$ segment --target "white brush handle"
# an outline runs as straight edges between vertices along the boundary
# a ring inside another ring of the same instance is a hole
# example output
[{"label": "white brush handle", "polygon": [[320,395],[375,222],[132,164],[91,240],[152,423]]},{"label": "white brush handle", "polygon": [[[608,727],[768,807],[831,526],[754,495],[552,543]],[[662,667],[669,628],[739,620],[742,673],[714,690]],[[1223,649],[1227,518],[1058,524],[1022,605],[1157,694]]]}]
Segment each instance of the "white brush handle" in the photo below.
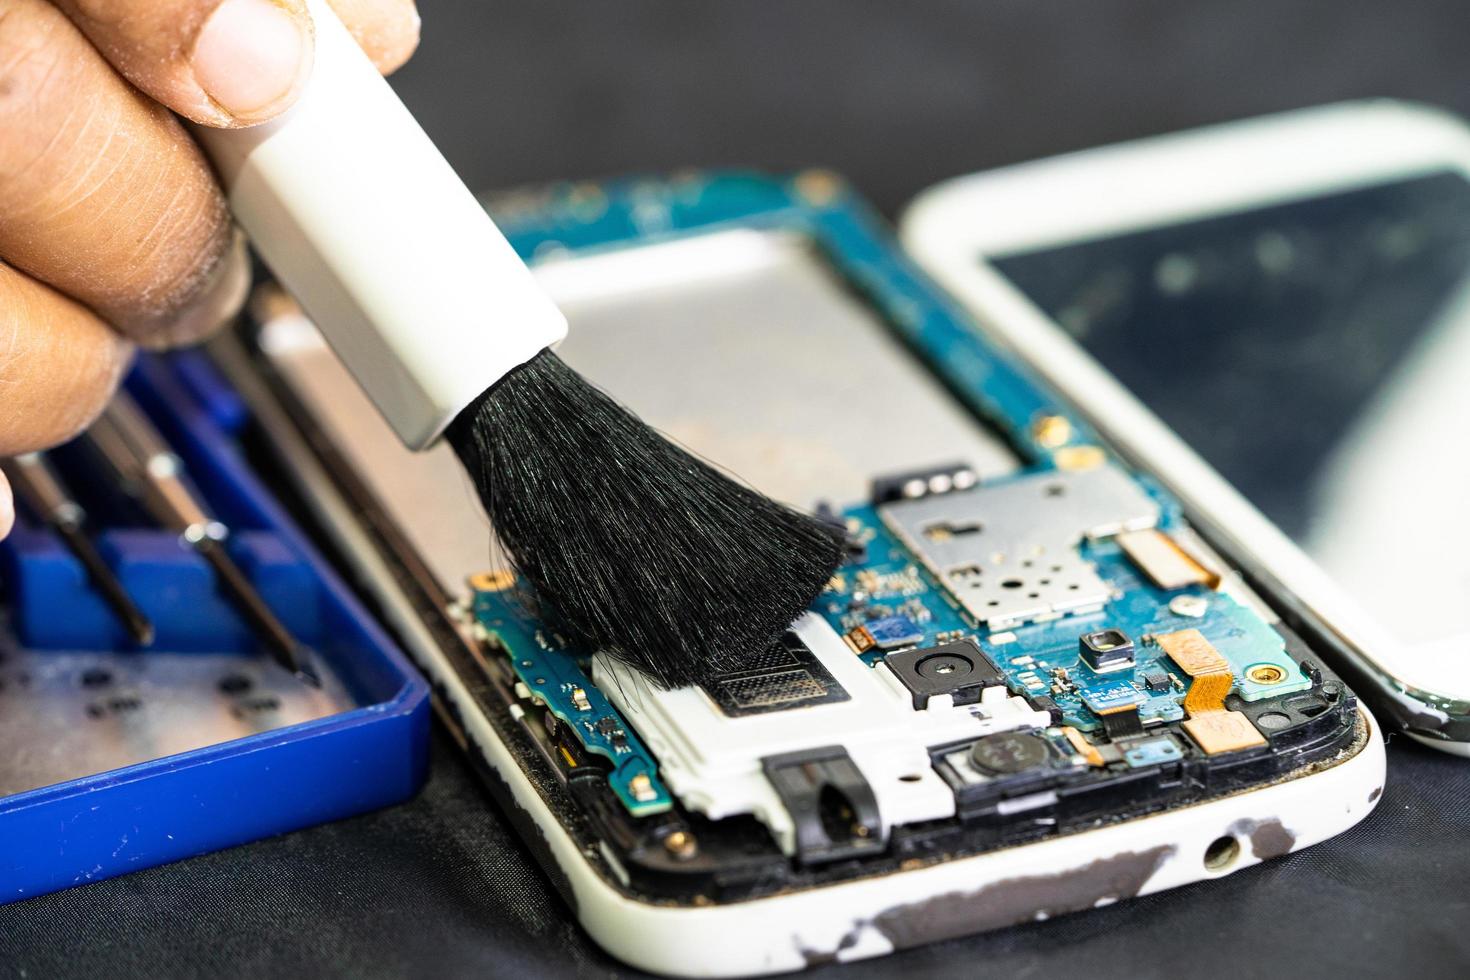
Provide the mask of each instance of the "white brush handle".
[{"label": "white brush handle", "polygon": [[565,336],[566,320],[324,0],[310,0],[316,33],[314,70],[298,102],[282,117],[257,127],[228,130],[195,127],[194,132],[219,170],[234,214],[276,276],[304,307],[402,441],[413,450],[432,444],[456,415],[502,376]]}]

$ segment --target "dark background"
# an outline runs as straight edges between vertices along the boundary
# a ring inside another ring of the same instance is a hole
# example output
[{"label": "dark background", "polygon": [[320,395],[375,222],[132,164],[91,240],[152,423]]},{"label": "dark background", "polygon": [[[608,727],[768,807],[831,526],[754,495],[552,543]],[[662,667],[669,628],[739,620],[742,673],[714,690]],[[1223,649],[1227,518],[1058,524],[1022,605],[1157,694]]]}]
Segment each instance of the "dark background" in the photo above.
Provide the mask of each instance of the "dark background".
[{"label": "dark background", "polygon": [[[696,166],[832,167],[892,216],[920,189],[947,176],[1072,149],[1298,106],[1371,95],[1418,99],[1470,113],[1470,7],[1460,0],[1358,4],[1301,0],[1239,0],[1235,3],[851,0],[437,2],[424,0],[424,46],[397,80],[398,88],[468,182],[478,188]],[[0,909],[0,976],[366,975],[602,975],[619,969],[584,938],[445,739],[440,738],[430,783],[416,802],[389,810]],[[1371,818],[1331,842],[1232,876],[1083,914],[820,973],[848,978],[909,974],[1015,976],[1465,975],[1470,967],[1470,791],[1470,765],[1399,739],[1390,740],[1388,788]]]},{"label": "dark background", "polygon": [[469,184],[478,190],[561,178],[592,178],[642,171],[746,165],[781,171],[817,165],[838,169],[890,216],[929,183],[970,171],[1110,142],[1291,108],[1365,96],[1422,100],[1470,114],[1470,7],[1461,0],[1237,0],[1213,3],[1196,0],[701,0],[421,0],[424,27],[421,51],[394,79],[397,89]]}]

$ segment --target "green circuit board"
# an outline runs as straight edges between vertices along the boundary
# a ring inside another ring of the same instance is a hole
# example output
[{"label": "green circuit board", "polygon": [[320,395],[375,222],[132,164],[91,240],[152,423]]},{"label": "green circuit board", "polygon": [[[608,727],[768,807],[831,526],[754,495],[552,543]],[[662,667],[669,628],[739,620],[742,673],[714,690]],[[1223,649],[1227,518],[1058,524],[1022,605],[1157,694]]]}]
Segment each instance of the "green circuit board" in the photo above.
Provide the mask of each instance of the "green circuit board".
[{"label": "green circuit board", "polygon": [[[864,561],[845,567],[816,607],[840,633],[877,625],[906,642],[875,647],[859,655],[873,665],[898,648],[933,646],[959,638],[974,638],[991,661],[1006,674],[1011,689],[1019,694],[1050,697],[1060,706],[1066,724],[1088,733],[1102,728],[1100,712],[1126,705],[1135,706],[1144,724],[1183,719],[1182,701],[1191,679],[1148,637],[1195,628],[1231,663],[1235,692],[1248,701],[1306,690],[1311,682],[1287,651],[1282,637],[1256,613],[1225,593],[1198,585],[1166,591],[1149,582],[1113,541],[1084,542],[1079,550],[1113,589],[1105,605],[1098,611],[994,631],[978,629],[903,545],[883,525],[872,506],[860,506],[845,512],[852,533],[866,544]],[[1080,635],[1111,628],[1138,642],[1133,667],[1119,671],[1095,671],[1079,656]],[[1257,682],[1253,677],[1271,678],[1270,683]]]},{"label": "green circuit board", "polygon": [[[1107,586],[1107,597],[1097,609],[993,630],[975,619],[886,525],[874,505],[861,505],[842,514],[850,537],[861,549],[837,573],[812,608],[848,639],[854,655],[874,669],[889,655],[962,641],[973,642],[1003,675],[1012,693],[1056,709],[1057,723],[1106,741],[1108,718],[1127,717],[1140,734],[1186,718],[1185,700],[1193,680],[1155,638],[1195,629],[1229,663],[1231,693],[1249,701],[1307,690],[1312,682],[1287,652],[1283,637],[1255,612],[1224,591],[1199,584],[1166,590],[1153,583],[1113,539],[1079,540],[1076,554]],[[593,681],[589,652],[570,648],[528,611],[529,603],[502,577],[495,586],[474,591],[474,617],[503,651],[530,700],[543,705],[586,751],[607,761],[610,788],[633,816],[667,812],[674,798],[660,779],[656,758]],[[1099,669],[1083,655],[1080,639],[1113,630],[1131,645],[1128,663]],[[1135,748],[1144,752],[1178,752],[1176,742],[1165,740]]]},{"label": "green circuit board", "polygon": [[[827,515],[845,524],[854,549],[811,608],[875,671],[893,655],[968,642],[1000,673],[1009,692],[1053,713],[1048,738],[1109,748],[1106,760],[1089,762],[1097,775],[1180,756],[1196,759],[1265,744],[1266,735],[1227,707],[1309,691],[1314,684],[1263,607],[1215,574],[1174,582],[1121,545],[1118,531],[1095,523],[1051,527],[1030,505],[999,512],[987,508],[1011,486],[1113,473],[1112,495],[1132,508],[1126,530],[1149,534],[1160,549],[1182,548],[1192,534],[1174,498],[1112,456],[1088,423],[1004,349],[992,343],[914,270],[887,238],[881,223],[838,185],[744,175],[696,176],[684,181],[615,183],[596,187],[598,208],[588,211],[586,188],[569,187],[501,212],[501,225],[522,255],[635,245],[669,236],[735,227],[788,230],[810,240],[836,272],[978,420],[1016,452],[1016,473],[962,485],[941,472],[920,478],[916,496],[878,491],[893,475],[874,474],[874,494]],[[639,817],[678,809],[653,751],[592,681],[591,651],[573,649],[543,626],[511,588],[475,591],[473,615],[507,658],[528,700],[542,706],[589,754],[606,762],[611,789],[631,814]],[[1036,592],[1039,611],[992,616],[959,578],[972,565],[976,584],[999,582],[992,604],[1001,609],[1027,578],[1004,571],[1031,562],[1015,551],[1030,548],[1070,576],[1086,603]],[[1185,734],[1192,716],[1187,701],[1208,688],[1210,709],[1235,717],[1236,731],[1210,745]],[[955,563],[944,558],[945,535],[965,535],[980,527],[1009,536],[1007,546],[977,551],[974,561]],[[1197,636],[1215,664],[1206,683],[1165,648],[1170,637]],[[937,508],[951,524],[928,540],[922,528],[903,535],[901,513],[911,505]],[[1088,646],[1100,636],[1115,646],[1100,653]]]},{"label": "green circuit board", "polygon": [[666,812],[674,802],[658,776],[656,762],[633,730],[587,676],[587,658],[562,648],[560,641],[525,611],[508,577],[499,577],[492,586],[474,589],[472,614],[497,647],[503,651],[529,699],[544,705],[558,723],[565,726],[587,752],[602,758],[609,764],[609,786],[634,817]]}]

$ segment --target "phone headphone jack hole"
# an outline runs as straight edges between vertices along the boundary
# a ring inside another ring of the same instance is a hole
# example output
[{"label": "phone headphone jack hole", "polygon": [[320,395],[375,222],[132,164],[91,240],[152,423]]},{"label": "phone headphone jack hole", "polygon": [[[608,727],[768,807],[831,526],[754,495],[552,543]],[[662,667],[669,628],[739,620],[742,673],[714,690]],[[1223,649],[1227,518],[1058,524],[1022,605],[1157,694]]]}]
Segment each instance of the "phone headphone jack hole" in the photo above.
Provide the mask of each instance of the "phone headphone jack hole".
[{"label": "phone headphone jack hole", "polygon": [[1240,854],[1240,845],[1235,836],[1227,834],[1214,839],[1205,849],[1203,863],[1206,870],[1212,872],[1223,872],[1231,868],[1236,862]]}]

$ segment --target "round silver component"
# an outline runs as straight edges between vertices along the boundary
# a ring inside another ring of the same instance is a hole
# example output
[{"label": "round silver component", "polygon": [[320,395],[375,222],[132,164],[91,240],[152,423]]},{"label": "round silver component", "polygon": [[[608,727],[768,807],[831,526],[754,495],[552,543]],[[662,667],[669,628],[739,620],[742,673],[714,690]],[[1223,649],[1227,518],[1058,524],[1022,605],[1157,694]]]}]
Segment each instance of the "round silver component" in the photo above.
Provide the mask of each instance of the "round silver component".
[{"label": "round silver component", "polygon": [[1203,617],[1208,610],[1208,602],[1204,597],[1197,595],[1179,595],[1170,600],[1168,608],[1177,615],[1195,618]]}]

